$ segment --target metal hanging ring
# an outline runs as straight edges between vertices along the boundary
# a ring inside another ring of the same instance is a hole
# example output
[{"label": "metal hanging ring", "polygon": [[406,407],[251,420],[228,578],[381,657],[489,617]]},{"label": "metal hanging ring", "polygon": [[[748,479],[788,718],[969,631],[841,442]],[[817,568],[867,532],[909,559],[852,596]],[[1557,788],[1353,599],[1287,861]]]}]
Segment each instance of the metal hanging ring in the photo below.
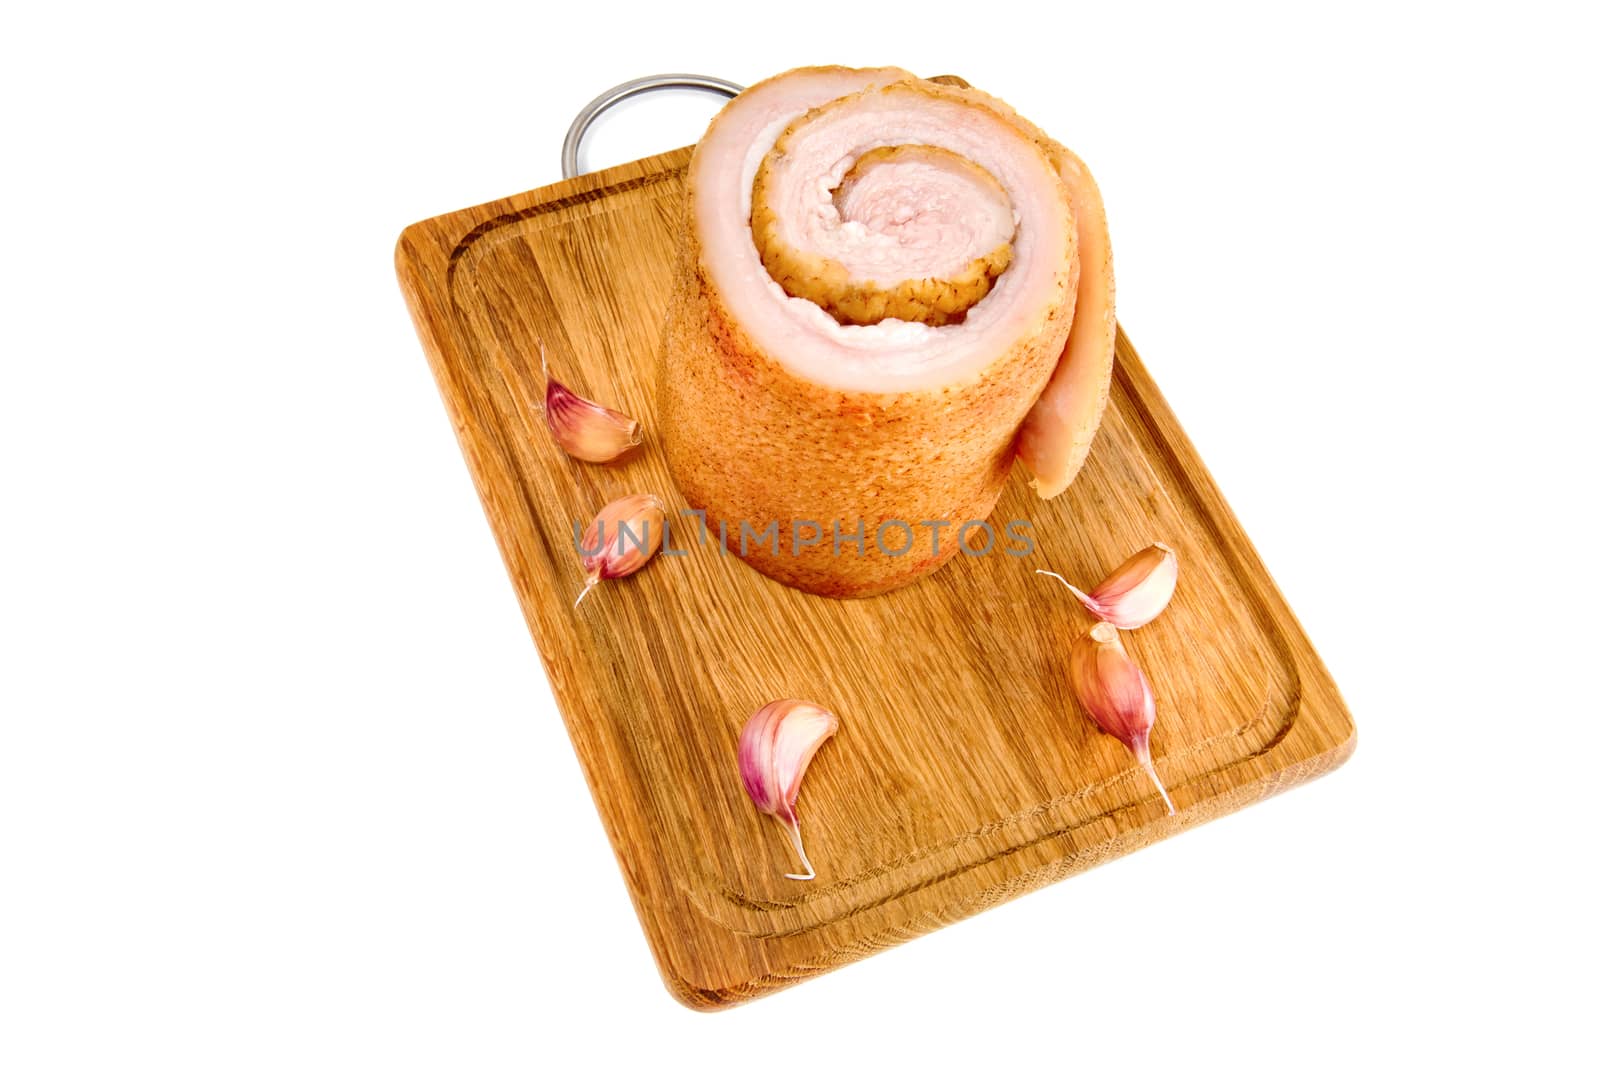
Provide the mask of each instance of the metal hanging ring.
[{"label": "metal hanging ring", "polygon": [[662,74],[638,78],[618,85],[599,95],[580,111],[569,128],[562,146],[561,163],[563,178],[571,178],[579,175],[578,155],[582,140],[593,122],[604,112],[624,100],[637,95],[663,89],[683,88],[712,92],[731,98],[742,91],[743,87],[733,82],[710,76],[687,74]]}]

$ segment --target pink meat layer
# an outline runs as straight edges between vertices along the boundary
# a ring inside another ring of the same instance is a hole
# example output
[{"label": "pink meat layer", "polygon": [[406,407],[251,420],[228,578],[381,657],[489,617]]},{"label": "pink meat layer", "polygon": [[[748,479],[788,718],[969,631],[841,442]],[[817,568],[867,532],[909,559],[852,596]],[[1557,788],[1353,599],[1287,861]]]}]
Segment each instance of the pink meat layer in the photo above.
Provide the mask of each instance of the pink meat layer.
[{"label": "pink meat layer", "polygon": [[1003,188],[956,156],[924,154],[910,158],[896,157],[865,167],[854,165],[839,178],[842,160],[821,173],[818,156],[805,157],[811,166],[803,170],[792,153],[773,169],[778,176],[771,189],[790,243],[843,265],[852,279],[890,286],[906,279],[952,277],[1012,238],[1017,221]]}]

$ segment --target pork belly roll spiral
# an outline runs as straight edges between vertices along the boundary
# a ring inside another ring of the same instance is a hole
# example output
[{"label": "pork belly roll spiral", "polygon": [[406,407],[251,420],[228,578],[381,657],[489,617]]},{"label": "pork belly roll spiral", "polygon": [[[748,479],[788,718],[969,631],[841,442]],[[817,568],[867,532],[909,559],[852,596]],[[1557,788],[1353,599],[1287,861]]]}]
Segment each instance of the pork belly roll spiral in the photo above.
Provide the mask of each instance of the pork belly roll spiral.
[{"label": "pork belly roll spiral", "polygon": [[661,365],[660,415],[668,462],[686,498],[748,563],[776,580],[826,596],[865,596],[890,590],[931,572],[961,548],[962,527],[988,519],[1015,457],[1023,459],[1041,497],[1065,490],[1084,460],[1108,396],[1115,326],[1110,251],[1099,193],[1081,162],[1002,102],[971,88],[922,80],[899,68],[793,70],[745,90],[719,113],[693,154]]}]

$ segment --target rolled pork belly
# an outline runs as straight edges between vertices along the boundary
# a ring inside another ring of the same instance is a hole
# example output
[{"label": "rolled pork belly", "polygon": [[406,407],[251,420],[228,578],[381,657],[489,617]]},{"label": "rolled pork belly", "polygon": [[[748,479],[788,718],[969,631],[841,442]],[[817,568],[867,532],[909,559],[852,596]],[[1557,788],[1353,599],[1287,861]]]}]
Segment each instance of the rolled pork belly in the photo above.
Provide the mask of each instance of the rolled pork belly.
[{"label": "rolled pork belly", "polygon": [[697,146],[688,169],[683,235],[664,334],[658,411],[669,465],[689,505],[704,511],[709,533],[765,575],[808,592],[844,598],[886,592],[932,572],[963,547],[964,533],[1000,552],[1008,543],[1002,523],[982,533],[1015,458],[1025,463],[1042,498],[1063,492],[1086,458],[1108,396],[1115,326],[1110,246],[1099,192],[1083,163],[997,98],[962,85],[924,80],[897,68],[817,67],[791,71],[748,88],[720,111]]}]

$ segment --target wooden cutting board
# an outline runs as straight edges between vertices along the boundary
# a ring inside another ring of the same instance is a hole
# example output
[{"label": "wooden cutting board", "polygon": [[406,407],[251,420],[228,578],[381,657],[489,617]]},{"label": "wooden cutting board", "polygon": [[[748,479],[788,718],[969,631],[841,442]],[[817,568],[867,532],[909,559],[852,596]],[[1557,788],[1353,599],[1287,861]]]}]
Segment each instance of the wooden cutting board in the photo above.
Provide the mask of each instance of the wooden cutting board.
[{"label": "wooden cutting board", "polygon": [[[573,535],[611,498],[648,490],[683,508],[654,434],[655,373],[688,148],[418,223],[404,231],[396,253],[400,281],[645,933],[672,994],[696,1009],[733,1005],[850,962],[1273,794],[1337,767],[1354,749],[1355,728],[1330,678],[1125,336],[1119,336],[1113,398],[1087,466],[1064,497],[1041,503],[1016,471],[991,521],[1029,520],[1037,547],[1032,557],[962,555],[914,586],[874,599],[836,602],[771,583],[684,523],[672,530],[683,558],[659,558],[635,577],[604,584],[574,610],[583,577]],[[1060,585],[1033,572],[1046,566],[1090,586],[1128,555],[1156,539],[1173,545],[1181,560],[1181,583],[1167,612],[1124,640],[1151,678],[1159,706],[1152,751],[1179,813],[1170,816],[1120,744],[1097,730],[1076,705],[1065,677],[1066,648],[1090,621]],[[843,727],[820,751],[804,782],[799,812],[818,878],[807,884],[782,877],[796,866],[779,824],[752,809],[736,773],[736,738],[747,716],[770,699],[803,696],[838,711]],[[569,461],[543,427],[538,337],[566,385],[642,419],[648,437],[638,458],[615,469]]]}]

